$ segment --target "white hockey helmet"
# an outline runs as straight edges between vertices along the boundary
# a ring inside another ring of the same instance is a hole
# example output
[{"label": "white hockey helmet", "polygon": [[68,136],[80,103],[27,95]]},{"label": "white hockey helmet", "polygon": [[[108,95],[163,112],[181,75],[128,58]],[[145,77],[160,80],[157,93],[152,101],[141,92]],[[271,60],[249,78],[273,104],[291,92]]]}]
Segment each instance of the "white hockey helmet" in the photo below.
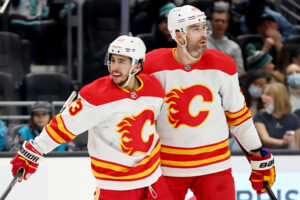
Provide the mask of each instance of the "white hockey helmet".
[{"label": "white hockey helmet", "polygon": [[144,43],[140,38],[123,35],[115,39],[110,45],[108,49],[108,54],[106,60],[106,64],[109,65],[109,60],[111,56],[111,54],[115,54],[130,57],[132,60],[132,67],[139,63],[143,64],[143,63],[145,59],[146,48]]},{"label": "white hockey helmet", "polygon": [[168,29],[173,39],[176,41],[176,31],[179,30],[182,34],[184,36],[186,35],[188,26],[199,23],[206,23],[206,17],[205,13],[201,11],[197,8],[193,6],[189,5],[185,5],[185,6],[173,8],[169,13],[168,18]]}]

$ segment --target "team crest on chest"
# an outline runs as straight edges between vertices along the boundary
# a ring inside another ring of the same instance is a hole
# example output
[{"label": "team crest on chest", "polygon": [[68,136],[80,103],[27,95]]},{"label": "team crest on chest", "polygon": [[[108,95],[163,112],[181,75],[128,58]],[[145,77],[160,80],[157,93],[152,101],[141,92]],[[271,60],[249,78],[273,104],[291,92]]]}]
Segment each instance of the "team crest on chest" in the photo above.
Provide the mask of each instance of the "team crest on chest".
[{"label": "team crest on chest", "polygon": [[196,127],[201,125],[205,121],[209,114],[210,110],[201,110],[196,114],[191,114],[191,105],[197,96],[202,96],[202,103],[213,103],[213,95],[211,90],[207,86],[203,85],[196,84],[185,88],[176,88],[171,90],[166,94],[166,98],[165,103],[169,104],[168,109],[168,119],[169,123],[174,127],[172,128],[177,128],[183,125],[191,127]]},{"label": "team crest on chest", "polygon": [[147,110],[144,110],[140,113],[136,115],[132,115],[128,117],[123,118],[117,125],[118,129],[117,132],[121,134],[120,141],[121,139],[120,147],[122,151],[123,152],[131,156],[138,152],[141,153],[147,153],[152,144],[154,140],[154,132],[144,135],[145,133],[145,129],[147,129],[147,126],[154,126],[155,121],[154,120],[154,114],[153,110],[145,109]]}]

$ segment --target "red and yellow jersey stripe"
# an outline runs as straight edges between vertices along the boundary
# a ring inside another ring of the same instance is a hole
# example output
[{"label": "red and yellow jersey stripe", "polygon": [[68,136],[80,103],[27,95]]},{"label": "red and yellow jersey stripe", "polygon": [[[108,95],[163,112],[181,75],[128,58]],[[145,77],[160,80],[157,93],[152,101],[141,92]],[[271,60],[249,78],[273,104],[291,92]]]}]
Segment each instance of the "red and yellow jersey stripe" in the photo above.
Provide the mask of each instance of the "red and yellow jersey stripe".
[{"label": "red and yellow jersey stripe", "polygon": [[59,114],[51,120],[51,121],[45,128],[47,133],[53,140],[59,144],[72,141],[76,136],[69,131],[67,129],[61,116],[61,114]]},{"label": "red and yellow jersey stripe", "polygon": [[92,169],[94,175],[96,179],[104,180],[117,181],[134,181],[146,178],[147,177],[154,173],[159,166],[160,162],[160,152],[161,144],[159,139],[152,152],[141,161],[138,165],[131,167],[112,162],[110,162],[103,160],[98,159],[94,157],[91,157],[91,161]]},{"label": "red and yellow jersey stripe", "polygon": [[238,111],[233,113],[228,111],[225,111],[225,113],[227,121],[228,126],[238,126],[249,119],[252,118],[251,114],[250,109],[246,107],[246,104],[242,109]]},{"label": "red and yellow jersey stripe", "polygon": [[215,144],[200,147],[190,148],[185,148],[173,147],[162,145],[161,152],[161,164],[163,167],[180,168],[193,168],[205,166],[224,161],[230,158],[230,151],[228,146],[229,144],[229,138],[223,141]]}]

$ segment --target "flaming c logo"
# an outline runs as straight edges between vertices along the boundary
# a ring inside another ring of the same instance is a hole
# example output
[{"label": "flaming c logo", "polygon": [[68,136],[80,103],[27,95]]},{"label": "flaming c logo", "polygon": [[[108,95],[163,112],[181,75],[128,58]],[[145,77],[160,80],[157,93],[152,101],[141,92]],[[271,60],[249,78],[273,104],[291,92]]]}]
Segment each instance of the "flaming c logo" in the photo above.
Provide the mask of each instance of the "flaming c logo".
[{"label": "flaming c logo", "polygon": [[117,132],[121,133],[121,142],[120,146],[123,152],[131,156],[136,152],[147,153],[154,140],[154,132],[149,135],[147,140],[145,141],[143,137],[143,130],[145,125],[147,121],[149,121],[151,126],[153,126],[155,122],[154,119],[154,112],[148,109],[135,116],[133,115],[130,117],[126,117],[121,120],[122,121],[117,124],[118,129]]},{"label": "flaming c logo", "polygon": [[168,114],[168,121],[172,124],[174,128],[178,128],[179,126],[184,125],[191,127],[195,127],[201,125],[205,120],[209,114],[209,110],[201,110],[195,115],[190,114],[190,106],[195,97],[202,96],[202,103],[211,103],[213,100],[213,96],[211,91],[206,86],[202,85],[194,85],[186,88],[173,89],[166,94],[166,98],[165,103],[169,104],[168,109],[169,113]]}]

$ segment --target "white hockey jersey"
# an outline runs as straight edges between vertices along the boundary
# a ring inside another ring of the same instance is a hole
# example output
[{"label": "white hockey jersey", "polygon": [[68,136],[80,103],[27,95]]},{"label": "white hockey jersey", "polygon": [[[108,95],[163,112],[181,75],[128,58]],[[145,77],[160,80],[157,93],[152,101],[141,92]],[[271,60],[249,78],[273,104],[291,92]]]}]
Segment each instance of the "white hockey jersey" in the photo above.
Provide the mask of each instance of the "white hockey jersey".
[{"label": "white hockey jersey", "polygon": [[96,179],[97,187],[104,189],[117,190],[126,190],[145,187],[154,183],[162,174],[160,166],[160,150],[161,146],[159,138],[155,130],[155,121],[157,118],[163,102],[164,92],[162,87],[158,80],[148,75],[139,75],[138,78],[142,85],[135,91],[129,91],[120,88],[115,85],[109,76],[103,77],[84,87],[79,94],[79,98],[70,105],[66,110],[54,117],[48,125],[46,125],[40,136],[36,137],[34,141],[35,147],[43,153],[48,153],[61,143],[70,141],[84,131],[89,130],[88,141],[88,149],[91,160],[92,171]]},{"label": "white hockey jersey", "polygon": [[157,131],[160,137],[162,143],[161,156],[161,164],[164,175],[177,177],[196,176],[218,172],[227,169],[231,167],[230,161],[229,138],[229,127],[233,133],[247,151],[253,150],[261,147],[261,143],[252,121],[251,113],[245,104],[245,101],[240,89],[234,60],[218,50],[206,50],[199,61],[192,65],[182,65],[174,58],[174,49],[160,49],[147,53],[144,65],[144,73],[150,74],[159,79],[165,91],[165,100],[161,112],[157,121]]}]

